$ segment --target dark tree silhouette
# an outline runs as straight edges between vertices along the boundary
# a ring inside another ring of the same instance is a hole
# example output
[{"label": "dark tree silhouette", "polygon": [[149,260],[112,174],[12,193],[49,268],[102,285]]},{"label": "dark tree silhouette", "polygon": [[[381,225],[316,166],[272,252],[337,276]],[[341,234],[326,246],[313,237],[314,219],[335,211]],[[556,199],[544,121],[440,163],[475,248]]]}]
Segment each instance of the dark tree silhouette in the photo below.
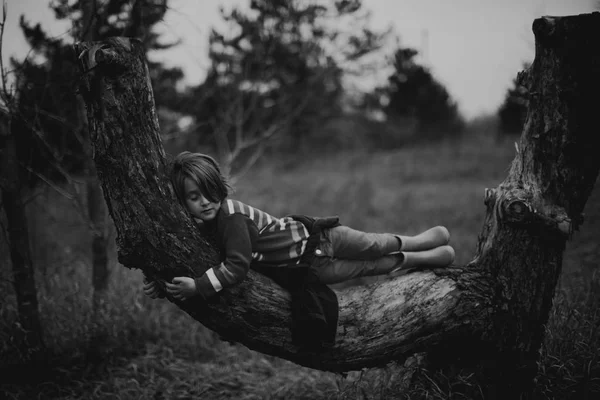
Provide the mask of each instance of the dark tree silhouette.
[{"label": "dark tree silhouette", "polygon": [[[502,104],[498,109],[499,125],[499,134],[506,135],[516,135],[521,134],[525,121],[527,113],[528,101],[528,95],[526,87],[519,83],[519,79],[515,78],[512,83],[512,87],[508,89]],[[526,64],[523,67],[525,71],[530,66]]]},{"label": "dark tree silhouette", "polygon": [[[16,76],[16,93],[10,113],[11,131],[18,168],[14,169],[20,176],[20,181],[33,185],[40,184],[71,183],[74,176],[83,176],[85,180],[85,190],[82,198],[73,194],[77,208],[90,225],[94,320],[96,327],[90,348],[95,349],[102,340],[103,324],[102,320],[110,274],[108,250],[110,225],[106,205],[92,158],[92,148],[84,102],[76,93],[79,76],[76,56],[71,45],[60,39],[49,37],[39,24],[32,26],[21,15],[20,24],[24,35],[31,47],[31,56],[22,61],[11,60]],[[50,4],[58,19],[70,19],[73,24],[70,35],[73,39],[91,41],[124,34],[139,38],[144,45],[144,50],[168,48],[171,44],[161,43],[152,26],[161,21],[167,9],[166,0],[140,0],[133,2],[126,0],[99,1],[95,0],[58,0]],[[148,63],[157,79],[166,74],[178,72],[163,68],[161,63]],[[171,87],[156,92],[158,99],[170,96],[175,89]],[[43,62],[33,61],[41,58]]]},{"label": "dark tree silhouette", "polygon": [[415,61],[415,57],[419,53],[413,48],[398,48],[394,54],[393,65],[394,70],[388,79],[388,86],[377,88],[373,96],[377,107],[381,107],[388,118],[393,121],[409,121],[416,125],[417,138],[438,138],[459,133],[464,129],[464,122],[455,103],[446,89],[439,81],[435,79],[429,70]]},{"label": "dark tree silhouette", "polygon": [[[34,267],[32,259],[25,204],[22,194],[25,185],[18,156],[21,151],[22,141],[18,141],[13,123],[18,111],[17,93],[9,89],[7,83],[8,78],[0,52],[0,99],[2,104],[0,111],[0,211],[4,211],[6,217],[0,216],[0,220],[6,220],[6,226],[0,224],[2,229],[6,229],[6,234],[12,267],[12,273],[18,313],[18,320],[14,346],[18,349],[19,361],[28,363],[42,360],[46,349],[44,344],[42,328],[38,306],[37,291],[34,274]],[[4,42],[4,30],[7,14],[6,6],[4,4],[0,32],[0,51]]]}]

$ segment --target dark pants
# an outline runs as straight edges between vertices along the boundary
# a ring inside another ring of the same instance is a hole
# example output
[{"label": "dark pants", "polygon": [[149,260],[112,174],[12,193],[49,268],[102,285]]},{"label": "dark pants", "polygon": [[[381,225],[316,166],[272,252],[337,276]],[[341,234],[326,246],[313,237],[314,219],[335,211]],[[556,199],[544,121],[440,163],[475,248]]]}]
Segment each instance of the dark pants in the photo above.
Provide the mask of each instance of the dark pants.
[{"label": "dark pants", "polygon": [[369,233],[360,231],[344,226],[333,227],[322,232],[319,245],[315,251],[315,258],[313,262],[317,264],[315,269],[320,282],[327,284],[333,284],[360,277],[386,274],[398,267],[403,259],[396,254],[389,254],[399,251],[400,242],[396,235],[388,233]]}]

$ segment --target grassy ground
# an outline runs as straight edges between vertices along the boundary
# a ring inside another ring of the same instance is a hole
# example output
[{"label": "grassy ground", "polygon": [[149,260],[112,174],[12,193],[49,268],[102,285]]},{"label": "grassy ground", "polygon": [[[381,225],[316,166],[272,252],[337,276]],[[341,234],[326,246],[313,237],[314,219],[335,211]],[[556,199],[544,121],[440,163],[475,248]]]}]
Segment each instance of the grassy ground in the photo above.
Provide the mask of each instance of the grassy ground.
[{"label": "grassy ground", "polygon": [[[30,211],[37,270],[36,275],[46,343],[52,351],[49,363],[56,366],[35,380],[30,370],[20,371],[15,366],[1,378],[0,395],[8,398],[107,399],[192,399],[358,399],[403,398],[457,399],[477,397],[477,385],[467,371],[450,376],[424,374],[426,383],[408,392],[401,392],[398,367],[394,366],[341,375],[316,371],[252,351],[240,345],[227,343],[165,300],[149,300],[142,293],[141,273],[116,264],[114,251],[108,307],[103,318],[107,341],[91,361],[86,349],[94,329],[91,318],[91,279],[89,257],[89,235],[71,203],[49,191],[31,202]],[[505,177],[515,151],[511,141],[498,143],[487,136],[467,140],[372,154],[358,152],[332,155],[315,160],[280,160],[271,165],[260,165],[239,184],[233,196],[278,215],[301,213],[313,215],[340,215],[343,223],[359,229],[415,234],[433,225],[442,224],[450,229],[459,264],[467,263],[473,256],[484,213],[483,196],[485,187],[496,187]],[[563,264],[564,271],[548,326],[548,333],[542,352],[538,390],[541,398],[592,398],[600,393],[600,374],[598,355],[600,351],[600,276],[594,275],[600,254],[598,236],[600,226],[600,191],[598,187],[585,209],[589,216],[582,229],[569,244]],[[15,355],[11,339],[16,333],[16,308],[9,268],[0,270],[0,366],[6,366]]]}]

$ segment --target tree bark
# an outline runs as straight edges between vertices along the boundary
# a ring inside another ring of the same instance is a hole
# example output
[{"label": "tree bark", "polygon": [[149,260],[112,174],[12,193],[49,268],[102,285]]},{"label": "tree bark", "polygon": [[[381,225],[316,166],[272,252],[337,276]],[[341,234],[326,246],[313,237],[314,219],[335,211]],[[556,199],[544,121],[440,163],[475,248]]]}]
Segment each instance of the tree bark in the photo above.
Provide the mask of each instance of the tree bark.
[{"label": "tree bark", "polygon": [[[461,352],[478,342],[496,362],[489,370],[497,389],[506,392],[532,384],[544,329],[560,270],[564,245],[572,230],[579,226],[580,215],[598,173],[600,158],[593,156],[593,132],[600,128],[594,106],[600,102],[600,54],[590,52],[600,44],[600,13],[534,20],[533,28],[536,38],[536,60],[526,75],[531,95],[530,112],[509,175],[496,189],[486,190],[487,213],[474,259],[465,266],[411,274],[339,293],[340,315],[336,344],[332,349],[316,354],[301,352],[291,344],[289,294],[265,277],[252,271],[241,285],[223,292],[207,303],[194,298],[183,303],[170,299],[205,326],[252,349],[321,370],[346,371],[381,365],[418,353],[451,347]],[[113,38],[101,43],[79,43],[76,47],[87,77],[83,82],[95,149],[95,161],[109,210],[117,228],[120,263],[130,268],[139,268],[149,275],[166,281],[177,275],[197,276],[216,264],[216,251],[201,236],[176,200],[165,172],[167,168],[141,43],[124,38]]]},{"label": "tree bark", "polygon": [[533,64],[517,77],[529,91],[529,106],[526,121],[508,176],[496,189],[486,191],[487,213],[479,241],[477,255],[471,266],[492,279],[494,289],[490,294],[494,307],[492,320],[483,337],[495,346],[498,355],[495,370],[499,392],[516,387],[531,388],[537,371],[537,362],[555,290],[562,268],[562,258],[566,242],[583,221],[582,212],[598,175],[600,163],[595,146],[594,133],[600,132],[600,121],[597,117],[597,105],[600,100],[600,54],[596,51],[600,46],[600,12],[575,16],[538,18],[532,23],[536,41],[536,52]]},{"label": "tree bark", "polygon": [[7,132],[0,137],[2,144],[0,151],[2,161],[0,167],[0,185],[2,193],[2,205],[6,213],[7,221],[7,235],[9,243],[18,313],[18,319],[22,334],[19,345],[24,362],[36,361],[45,349],[38,306],[37,293],[34,275],[34,269],[32,261],[25,207],[21,193],[21,185],[15,138],[9,127]]}]

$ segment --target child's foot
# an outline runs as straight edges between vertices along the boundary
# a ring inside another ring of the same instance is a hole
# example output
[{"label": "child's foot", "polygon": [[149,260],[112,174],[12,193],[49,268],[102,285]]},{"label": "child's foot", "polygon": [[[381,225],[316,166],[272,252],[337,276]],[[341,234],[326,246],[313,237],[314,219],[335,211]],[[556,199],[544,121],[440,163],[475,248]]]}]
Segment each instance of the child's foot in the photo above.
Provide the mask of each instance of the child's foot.
[{"label": "child's foot", "polygon": [[448,245],[444,245],[432,249],[416,252],[402,252],[403,260],[397,268],[389,273],[392,274],[401,270],[418,270],[430,268],[446,267],[452,264],[455,259],[455,253],[453,248]]},{"label": "child's foot", "polygon": [[449,244],[450,234],[447,228],[443,226],[436,226],[414,236],[397,236],[401,243],[400,251],[414,252],[432,249]]}]

